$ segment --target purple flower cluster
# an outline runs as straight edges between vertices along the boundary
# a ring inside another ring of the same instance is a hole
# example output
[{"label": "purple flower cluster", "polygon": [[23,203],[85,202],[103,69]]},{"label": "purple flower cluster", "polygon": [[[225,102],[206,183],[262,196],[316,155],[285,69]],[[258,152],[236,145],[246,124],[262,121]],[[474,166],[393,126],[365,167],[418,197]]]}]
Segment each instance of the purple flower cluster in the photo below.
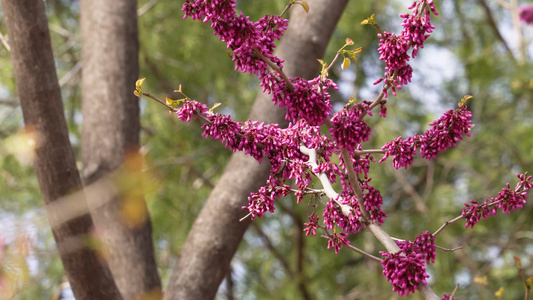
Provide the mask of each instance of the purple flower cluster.
[{"label": "purple flower cluster", "polygon": [[259,52],[274,63],[281,67],[282,60],[273,55],[275,46],[274,41],[279,40],[288,25],[288,20],[282,18],[278,16],[266,16],[256,22],[250,21],[249,16],[237,15],[235,10],[236,0],[214,0],[198,1],[186,0],[182,9],[185,13],[184,18],[189,17],[193,19],[202,19],[204,23],[210,21],[215,35],[218,35],[220,40],[227,43],[227,47],[233,51],[233,55],[232,59],[236,64],[235,69],[246,73],[258,75],[262,75],[266,74],[268,65],[258,57],[255,51]]},{"label": "purple flower cluster", "polygon": [[356,197],[354,196],[340,196],[336,199],[340,204],[347,205],[352,208],[350,212],[347,217],[340,209],[339,205],[332,199],[326,204],[326,207],[323,212],[324,224],[326,229],[334,229],[335,225],[342,229],[345,233],[353,234],[358,233],[364,226],[360,220],[361,214]]},{"label": "purple flower cluster", "polygon": [[385,252],[379,252],[386,257],[381,262],[384,268],[383,273],[391,283],[394,291],[398,292],[399,296],[407,295],[410,293],[414,293],[419,283],[427,284],[425,278],[430,277],[425,271],[425,263],[434,263],[436,255],[436,247],[434,241],[434,236],[428,231],[417,235],[413,242],[405,241],[398,241],[396,242],[401,250],[397,254],[392,254]]},{"label": "purple flower cluster", "polygon": [[383,158],[379,160],[380,163],[386,160],[389,156],[393,156],[393,166],[397,169],[403,167],[407,170],[407,166],[413,164],[413,157],[416,152],[414,138],[410,137],[403,141],[401,135],[398,138],[392,141],[385,144],[382,148],[383,150],[387,150]]},{"label": "purple flower cluster", "polygon": [[319,217],[315,214],[317,213],[313,213],[313,214],[309,216],[309,221],[308,223],[304,223],[305,226],[304,231],[306,232],[306,236],[311,235],[316,235],[316,231],[319,225],[318,223],[319,219]]},{"label": "purple flower cluster", "polygon": [[[423,48],[423,44],[435,27],[430,23],[430,14],[438,15],[432,0],[417,0],[408,8],[412,10],[412,14],[403,14],[399,16],[404,19],[402,32],[398,35],[384,31],[383,33],[379,33],[380,43],[378,47],[379,59],[385,61],[386,64],[384,77],[377,80],[374,84],[375,85],[385,80],[392,88],[393,95],[396,95],[396,88],[401,88],[401,85],[406,85],[411,81],[412,75],[412,69],[408,62],[410,58],[408,52],[412,47],[411,57],[415,58],[418,53],[419,48]],[[383,89],[384,95],[384,99],[388,97],[386,84]]]},{"label": "purple flower cluster", "polygon": [[434,242],[435,238],[428,230],[423,233],[418,234],[413,242],[405,241],[397,241],[398,246],[402,249],[407,253],[415,252],[422,254],[423,257],[426,263],[434,263],[436,256],[436,247]]},{"label": "purple flower cluster", "polygon": [[463,133],[467,136],[471,135],[470,131],[472,127],[472,120],[471,122],[472,113],[468,110],[466,105],[462,105],[457,109],[448,111],[439,119],[429,124],[432,127],[426,131],[424,135],[419,136],[420,151],[423,157],[427,159],[434,159],[438,153],[442,152],[451,147],[455,147],[457,142],[463,139]]},{"label": "purple flower cluster", "polygon": [[381,210],[381,206],[383,203],[383,199],[379,191],[375,188],[369,185],[368,183],[370,179],[368,181],[364,181],[362,188],[363,192],[367,191],[363,196],[365,209],[370,213],[370,219],[379,225],[383,224],[384,218],[388,216]]},{"label": "purple flower cluster", "polygon": [[391,253],[380,251],[381,254],[385,257],[381,262],[383,269],[383,274],[392,285],[392,290],[397,292],[399,296],[408,295],[411,293],[415,293],[419,283],[427,284],[426,278],[430,276],[425,272],[426,268],[423,254],[413,251],[407,251],[402,249],[398,252],[393,254]]},{"label": "purple flower cluster", "polygon": [[430,123],[432,127],[425,131],[424,135],[416,135],[403,140],[399,137],[392,141],[385,144],[382,149],[387,151],[383,158],[378,162],[382,162],[390,156],[394,156],[393,161],[393,166],[397,169],[411,165],[413,161],[413,157],[418,147],[423,158],[430,160],[436,157],[438,153],[446,151],[449,147],[455,147],[457,142],[463,139],[463,133],[467,136],[471,135],[470,131],[472,127],[472,120],[471,122],[472,113],[468,110],[466,105],[462,104],[458,109],[447,111],[442,117],[435,121]]},{"label": "purple flower cluster", "polygon": [[533,24],[533,6],[529,5],[527,6],[523,6],[519,8],[519,19],[523,22],[530,25]]},{"label": "purple flower cluster", "polygon": [[241,128],[240,124],[232,120],[230,116],[219,114],[212,114],[207,117],[210,122],[201,126],[204,131],[201,135],[205,137],[210,137],[214,139],[220,140],[224,143],[226,147],[236,151],[241,139],[239,135],[241,134]]},{"label": "purple flower cluster", "polygon": [[[402,32],[402,36],[409,41],[412,48],[413,48],[412,55],[414,59],[417,55],[419,48],[423,48],[423,43],[430,35],[435,27],[430,22],[431,13],[438,16],[433,0],[429,0],[427,1],[416,1],[408,8],[412,10],[412,15],[404,14],[399,16],[405,19],[402,24],[404,28]],[[429,6],[429,9],[426,7]]]},{"label": "purple flower cluster", "polygon": [[468,201],[471,203],[465,203],[465,207],[462,212],[462,216],[466,219],[466,228],[470,227],[473,228],[475,224],[481,220],[481,217],[484,221],[488,217],[497,215],[498,209],[501,209],[503,213],[510,214],[510,212],[521,208],[525,205],[528,197],[528,190],[532,188],[533,184],[531,181],[532,176],[525,174],[518,174],[516,175],[520,180],[514,189],[510,189],[509,183],[507,183],[507,188],[503,188],[498,194],[498,197],[492,197],[489,199],[484,200],[483,204],[480,204],[476,201],[472,200]]},{"label": "purple flower cluster", "polygon": [[458,300],[458,298],[453,297],[455,296],[444,294],[442,298],[442,300]]},{"label": "purple flower cluster", "polygon": [[248,196],[249,206],[242,207],[250,212],[252,221],[256,217],[261,218],[266,211],[273,213],[275,209],[274,202],[277,199],[288,194],[290,190],[290,187],[282,184],[279,180],[272,176],[271,175],[265,186],[261,187],[257,193],[252,193],[249,198]]},{"label": "purple flower cluster", "polygon": [[[372,157],[370,153],[365,154],[367,155],[361,155],[352,157],[352,162],[354,169],[357,174],[361,174],[363,175],[365,179],[369,180],[371,179],[367,176],[370,170],[370,162],[375,162],[376,160]],[[363,150],[361,146],[360,146],[355,150]],[[341,160],[341,164],[344,170],[344,164]]]},{"label": "purple flower cluster", "polygon": [[195,120],[197,119],[196,115],[203,115],[205,114],[207,110],[207,106],[204,104],[200,103],[195,100],[191,100],[184,103],[176,113],[178,114],[178,118],[183,121],[190,122],[191,118]]},{"label": "purple flower cluster", "polygon": [[261,84],[263,91],[272,94],[272,99],[274,103],[280,107],[286,107],[287,111],[285,118],[293,122],[300,119],[305,119],[311,126],[318,126],[324,123],[326,117],[331,114],[332,106],[329,100],[331,96],[327,91],[330,88],[338,90],[337,86],[332,80],[328,79],[320,82],[320,76],[309,81],[298,77],[293,78],[290,80],[294,88],[290,87],[288,83],[278,77],[277,72],[271,72],[261,78]]},{"label": "purple flower cluster", "polygon": [[329,236],[328,244],[327,249],[335,248],[334,249],[336,254],[338,254],[339,250],[341,249],[342,245],[346,245],[350,244],[349,240],[347,239],[347,235],[344,231],[339,233],[334,233]]},{"label": "purple flower cluster", "polygon": [[355,149],[359,147],[362,142],[368,141],[371,131],[370,127],[364,122],[363,118],[367,113],[371,115],[369,108],[369,102],[364,100],[361,104],[357,104],[350,108],[346,107],[340,111],[334,114],[333,118],[331,120],[332,125],[329,129],[336,142],[340,149],[347,150],[352,157]]}]

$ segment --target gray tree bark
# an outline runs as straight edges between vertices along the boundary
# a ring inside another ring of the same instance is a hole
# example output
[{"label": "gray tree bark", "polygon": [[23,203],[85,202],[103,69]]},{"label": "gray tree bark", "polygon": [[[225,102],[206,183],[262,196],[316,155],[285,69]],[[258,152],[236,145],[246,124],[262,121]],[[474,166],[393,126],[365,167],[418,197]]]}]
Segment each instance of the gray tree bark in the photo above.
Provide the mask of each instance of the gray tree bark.
[{"label": "gray tree bark", "polygon": [[[138,98],[133,95],[139,71],[138,52],[137,0],[81,0],[82,59],[83,63],[82,80],[82,101],[83,119],[82,142],[83,176],[87,185],[113,174],[119,169],[128,172],[122,164],[130,158],[128,165],[134,165],[139,148],[139,133],[140,127]],[[144,197],[125,192],[123,186],[117,194],[111,195],[111,201],[99,206],[97,197],[90,197],[88,200],[96,227],[101,230],[109,264],[117,285],[125,299],[158,298],[162,296],[160,279],[158,275],[154,254],[151,224]],[[139,213],[127,215],[128,207]],[[111,189],[106,193],[115,193]],[[133,182],[131,188],[136,189]],[[140,170],[128,170],[134,172]]]},{"label": "gray tree bark", "polygon": [[[35,131],[37,138],[37,146],[34,164],[42,195],[47,208],[47,213],[63,265],[74,294],[77,300],[102,299],[122,299],[108,267],[97,252],[85,246],[88,235],[93,226],[92,218],[86,210],[87,204],[83,197],[65,197],[82,188],[82,182],[77,168],[74,154],[70,144],[54,62],[44,4],[43,0],[2,0],[11,49],[11,56],[26,128]],[[55,205],[59,200],[76,201],[75,205],[80,205],[85,213],[77,217],[65,217],[65,213]]]},{"label": "gray tree bark", "polygon": [[[220,283],[229,270],[230,262],[244,234],[250,223],[249,219],[239,223],[239,219],[247,214],[241,207],[248,204],[247,199],[250,193],[256,191],[265,184],[269,174],[270,166],[265,160],[260,166],[254,159],[236,152],[231,158],[221,178],[210,195],[205,205],[193,225],[174,268],[164,299],[213,299]],[[284,71],[290,76],[298,76],[309,79],[318,75],[319,65],[316,59],[322,57],[332,33],[347,3],[347,0],[309,0],[310,11],[307,15],[299,5],[292,8],[290,25],[276,52],[278,56],[285,60]],[[285,113],[282,109],[274,106],[269,95],[260,94],[257,98],[250,115],[250,119],[271,123],[288,124],[284,119]]]}]

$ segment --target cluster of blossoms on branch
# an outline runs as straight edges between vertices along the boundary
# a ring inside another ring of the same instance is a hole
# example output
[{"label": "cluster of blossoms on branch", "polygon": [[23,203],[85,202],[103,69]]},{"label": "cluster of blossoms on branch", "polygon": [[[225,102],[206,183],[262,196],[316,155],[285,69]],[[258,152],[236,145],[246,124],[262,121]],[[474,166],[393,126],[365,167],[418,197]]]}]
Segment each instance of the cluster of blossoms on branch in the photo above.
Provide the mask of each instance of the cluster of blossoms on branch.
[{"label": "cluster of blossoms on branch", "polygon": [[[378,34],[381,40],[378,49],[380,56],[380,60],[384,60],[386,64],[384,77],[377,80],[374,84],[375,85],[385,80],[391,87],[393,95],[396,95],[396,88],[400,89],[402,85],[406,85],[411,81],[413,68],[408,64],[410,57],[415,58],[420,48],[423,48],[423,44],[435,27],[431,23],[431,13],[438,16],[433,0],[416,1],[408,8],[412,10],[412,14],[402,14],[400,15],[404,20],[402,24],[403,28],[402,32],[398,35],[385,31]],[[386,84],[383,89],[384,97],[387,98],[387,93],[388,87]],[[407,52],[412,48],[411,57]]]},{"label": "cluster of blossoms on branch", "polygon": [[[472,115],[463,99],[457,109],[448,111],[437,120],[429,124],[430,128],[425,133],[404,139],[400,137],[384,145],[381,150],[365,151],[362,144],[370,139],[371,130],[363,118],[373,115],[371,109],[381,104],[379,116],[386,117],[385,100],[355,102],[352,98],[342,110],[334,113],[328,90],[338,89],[335,83],[323,74],[311,80],[287,77],[282,71],[283,61],[274,55],[275,41],[280,39],[289,22],[279,16],[266,16],[256,22],[235,11],[236,0],[186,0],[183,9],[185,16],[210,22],[215,34],[231,49],[236,70],[258,76],[263,91],[271,95],[273,103],[287,109],[286,118],[290,122],[287,128],[280,128],[278,124],[266,124],[255,121],[235,122],[230,116],[212,112],[207,106],[189,98],[175,111],[181,121],[202,120],[203,136],[222,141],[231,151],[242,151],[260,162],[266,157],[272,166],[267,184],[248,197],[249,205],[244,207],[253,219],[275,210],[275,200],[293,193],[299,204],[305,195],[314,195],[317,199],[328,198],[321,213],[317,213],[318,201],[304,228],[306,235],[315,235],[320,227],[328,238],[328,249],[333,248],[336,254],[345,245],[350,244],[348,236],[359,232],[370,224],[382,225],[387,216],[382,210],[383,198],[379,190],[369,184],[372,179],[369,175],[370,166],[375,160],[370,153],[383,153],[382,162],[392,155],[395,169],[410,166],[418,149],[423,158],[431,159],[463,139],[463,135],[470,136]],[[407,62],[416,56],[434,27],[430,22],[430,14],[438,15],[432,0],[416,0],[410,7],[412,14],[401,15],[403,30],[400,35],[380,31],[379,59],[386,61],[385,76],[374,84],[385,80],[383,91],[386,98],[389,87],[396,94],[395,88],[400,88],[411,80],[412,69]],[[399,251],[382,252],[383,274],[400,296],[415,292],[419,284],[427,284],[426,264],[434,263],[436,254],[435,236],[427,231],[418,235],[413,241],[396,241]],[[487,200],[481,205],[472,200],[463,211],[463,216],[471,228],[482,218],[495,214],[498,207],[505,213],[522,207],[532,186],[531,176],[517,175],[521,181],[513,191],[508,187],[500,192],[498,197]],[[318,178],[324,188],[319,190],[310,187],[313,178]],[[331,184],[339,181],[342,190],[339,194],[334,191]],[[329,135],[323,133],[322,124],[329,128]],[[142,80],[137,86],[137,95],[144,93],[140,87]],[[451,299],[446,294],[442,299]],[[411,56],[407,53],[412,48]]]},{"label": "cluster of blossoms on branch", "polygon": [[420,149],[421,156],[429,160],[433,159],[441,152],[445,151],[451,147],[455,147],[457,142],[463,139],[463,135],[471,136],[472,121],[471,120],[472,114],[467,108],[463,101],[456,110],[449,110],[437,120],[428,124],[432,127],[422,135],[416,135],[402,140],[401,136],[394,140],[385,144],[382,148],[387,152],[379,162],[386,160],[389,156],[393,156],[393,166],[397,169],[402,167],[406,168],[413,163],[413,157],[416,153],[416,149]]},{"label": "cluster of blossoms on branch", "polygon": [[475,224],[482,219],[485,220],[488,216],[496,216],[499,208],[504,214],[509,214],[513,211],[521,208],[526,204],[526,200],[528,197],[527,192],[533,187],[533,183],[531,182],[532,176],[526,173],[516,175],[520,180],[514,189],[511,189],[509,183],[507,183],[507,188],[504,188],[499,192],[497,197],[492,197],[489,199],[484,200],[483,205],[474,200],[470,200],[469,203],[465,203],[465,207],[462,212],[462,216],[466,219],[466,223],[465,227],[469,227],[473,228]]},{"label": "cluster of blossoms on branch", "polygon": [[413,242],[405,241],[396,241],[401,250],[397,253],[379,252],[385,257],[381,262],[383,268],[383,274],[393,286],[393,291],[397,291],[400,296],[407,295],[410,293],[414,293],[419,283],[427,284],[426,280],[429,276],[426,272],[426,264],[435,263],[436,249],[434,241],[434,236],[427,231],[418,235]]}]

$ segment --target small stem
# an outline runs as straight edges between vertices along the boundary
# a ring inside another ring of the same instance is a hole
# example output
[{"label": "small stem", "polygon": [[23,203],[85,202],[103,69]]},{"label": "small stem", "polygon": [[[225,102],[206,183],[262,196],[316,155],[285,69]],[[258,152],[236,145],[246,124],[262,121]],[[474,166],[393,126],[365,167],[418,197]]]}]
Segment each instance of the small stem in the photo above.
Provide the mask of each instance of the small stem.
[{"label": "small stem", "polygon": [[386,91],[392,86],[391,81],[396,79],[398,74],[398,70],[396,70],[393,74],[392,76],[387,79],[386,80],[384,87],[381,92],[378,96],[369,107],[369,110],[371,110],[379,104],[380,104],[385,94],[385,90]]},{"label": "small stem", "polygon": [[360,156],[366,154],[378,153],[379,154],[386,154],[387,152],[386,150],[380,149],[370,149],[366,150],[354,150],[354,155],[356,156]]},{"label": "small stem", "polygon": [[[378,262],[379,262],[383,261],[379,258],[365,251],[351,245],[347,244],[343,244],[343,246],[349,248],[349,249],[362,255],[369,259]],[[328,235],[321,235],[321,237],[328,239],[332,238]],[[329,234],[329,232],[326,233]]]},{"label": "small stem", "polygon": [[239,222],[245,221],[244,220],[252,215],[251,211],[250,213],[249,213],[245,216],[240,219],[239,218]]},{"label": "small stem", "polygon": [[457,251],[463,248],[464,247],[460,246],[455,248],[449,249],[445,248],[435,245],[435,247],[443,251],[448,252],[452,252]]},{"label": "small stem", "polygon": [[292,7],[293,3],[293,1],[291,0],[289,2],[284,9],[280,14],[280,17],[283,17],[288,10]]},{"label": "small stem", "polygon": [[377,262],[381,262],[381,259],[366,252],[360,249],[348,244],[349,245],[344,244],[344,246],[352,250],[353,251],[358,253],[362,255],[371,260],[373,260]]},{"label": "small stem", "polygon": [[340,51],[338,51],[328,67],[324,70],[327,73],[329,73],[329,71],[336,62],[340,56]]},{"label": "small stem", "polygon": [[178,111],[178,110],[174,108],[158,98],[148,93],[142,92],[141,95],[145,96],[154,100],[167,108],[171,111],[175,113]]},{"label": "small stem", "polygon": [[448,226],[464,218],[462,215],[461,215],[449,221],[446,221],[438,230],[433,233],[434,238],[435,237],[443,230]]},{"label": "small stem", "polygon": [[257,48],[254,48],[254,52],[257,57],[269,65],[273,70],[277,72],[288,85],[292,92],[295,88],[294,86],[287,75],[283,72],[281,68],[274,63],[269,59],[262,54]]}]

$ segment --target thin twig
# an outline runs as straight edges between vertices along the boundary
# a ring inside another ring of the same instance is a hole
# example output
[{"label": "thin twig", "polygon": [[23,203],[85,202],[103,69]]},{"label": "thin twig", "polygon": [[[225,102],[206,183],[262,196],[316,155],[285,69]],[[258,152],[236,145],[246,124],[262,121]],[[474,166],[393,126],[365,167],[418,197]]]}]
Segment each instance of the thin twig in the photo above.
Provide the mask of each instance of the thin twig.
[{"label": "thin twig", "polygon": [[254,48],[254,52],[257,57],[269,65],[273,70],[277,72],[288,85],[292,92],[295,88],[294,86],[287,75],[283,72],[281,68],[274,63],[269,59],[262,54],[257,48]]},{"label": "thin twig", "polygon": [[150,1],[141,7],[137,10],[137,16],[139,17],[146,13],[148,11],[152,8],[157,4],[158,0],[150,0]]},{"label": "thin twig", "polygon": [[357,156],[361,156],[361,155],[377,153],[378,154],[384,154],[388,151],[381,149],[369,149],[367,150],[354,150],[354,155]]},{"label": "thin twig", "polygon": [[455,248],[449,249],[445,248],[435,245],[436,248],[446,252],[454,252],[459,250],[463,248],[462,246],[457,247]]},{"label": "thin twig", "polygon": [[8,51],[9,52],[11,52],[11,49],[8,42],[5,38],[1,32],[0,33],[0,40],[4,46]]}]

